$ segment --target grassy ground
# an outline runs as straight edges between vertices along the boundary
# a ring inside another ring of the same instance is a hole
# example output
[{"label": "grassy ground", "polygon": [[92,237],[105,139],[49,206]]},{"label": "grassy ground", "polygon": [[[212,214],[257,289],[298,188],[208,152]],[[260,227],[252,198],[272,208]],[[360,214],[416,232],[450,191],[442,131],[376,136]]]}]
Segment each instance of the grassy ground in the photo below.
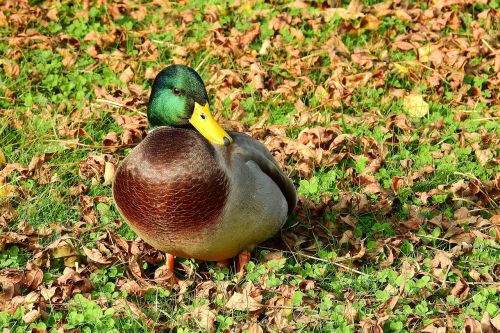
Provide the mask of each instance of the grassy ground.
[{"label": "grassy ground", "polygon": [[[500,13],[497,1],[367,1],[363,3],[343,1],[266,2],[258,0],[228,2],[106,1],[78,4],[68,1],[6,1],[0,5],[0,276],[0,327],[5,332],[192,332],[203,331],[233,332],[352,332],[456,332],[493,332],[500,329],[500,235],[499,102],[500,68],[499,30]],[[111,200],[110,184],[116,165],[142,137],[147,124],[143,113],[152,81],[158,71],[172,62],[195,66],[207,84],[213,109],[226,129],[246,131],[266,144],[296,183],[301,199],[280,236],[258,247],[243,279],[239,280],[232,262],[229,268],[180,258],[177,264],[182,281],[173,287],[165,278],[164,255],[144,244],[121,220]]]}]

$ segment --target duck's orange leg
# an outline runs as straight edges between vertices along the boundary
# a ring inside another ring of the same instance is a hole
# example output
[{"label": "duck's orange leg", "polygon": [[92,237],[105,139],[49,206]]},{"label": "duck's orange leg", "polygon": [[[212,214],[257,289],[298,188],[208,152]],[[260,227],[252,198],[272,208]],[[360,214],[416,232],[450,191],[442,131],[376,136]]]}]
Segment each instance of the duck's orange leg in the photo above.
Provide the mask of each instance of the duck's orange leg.
[{"label": "duck's orange leg", "polygon": [[166,262],[167,270],[171,272],[172,274],[172,280],[176,283],[180,282],[179,281],[175,274],[174,264],[175,260],[175,256],[171,254],[167,253],[166,254]]},{"label": "duck's orange leg", "polygon": [[242,277],[243,277],[244,273],[244,266],[248,263],[250,262],[251,256],[251,252],[244,250],[238,256],[238,268],[239,276]]}]

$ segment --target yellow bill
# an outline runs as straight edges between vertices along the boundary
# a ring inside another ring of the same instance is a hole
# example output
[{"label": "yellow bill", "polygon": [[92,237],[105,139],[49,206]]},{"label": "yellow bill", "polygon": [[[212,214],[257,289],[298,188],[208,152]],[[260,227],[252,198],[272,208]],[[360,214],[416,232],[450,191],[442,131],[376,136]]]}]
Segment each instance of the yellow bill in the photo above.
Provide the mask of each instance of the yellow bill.
[{"label": "yellow bill", "polygon": [[207,103],[203,106],[197,103],[195,103],[194,111],[189,121],[207,140],[214,144],[225,145],[229,145],[232,141],[232,139],[225,130],[220,127],[211,114]]}]

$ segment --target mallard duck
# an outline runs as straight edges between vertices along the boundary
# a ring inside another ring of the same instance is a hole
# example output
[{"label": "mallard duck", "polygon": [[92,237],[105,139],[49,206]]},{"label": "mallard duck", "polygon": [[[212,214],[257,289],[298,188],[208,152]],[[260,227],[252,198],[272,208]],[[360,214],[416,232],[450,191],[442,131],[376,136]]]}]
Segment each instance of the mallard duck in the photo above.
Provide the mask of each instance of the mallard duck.
[{"label": "mallard duck", "polygon": [[150,131],[143,141],[133,149],[118,167],[113,185],[113,198],[120,213],[133,230],[144,240],[154,247],[167,253],[167,267],[173,271],[173,260],[174,256],[210,261],[222,261],[239,255],[241,269],[249,259],[249,251],[279,231],[296,205],[296,193],[293,183],[282,171],[270,152],[263,144],[243,133],[224,131],[210,113],[206,88],[201,78],[195,70],[186,66],[172,65],[162,70],[154,80],[147,111],[147,115]]}]

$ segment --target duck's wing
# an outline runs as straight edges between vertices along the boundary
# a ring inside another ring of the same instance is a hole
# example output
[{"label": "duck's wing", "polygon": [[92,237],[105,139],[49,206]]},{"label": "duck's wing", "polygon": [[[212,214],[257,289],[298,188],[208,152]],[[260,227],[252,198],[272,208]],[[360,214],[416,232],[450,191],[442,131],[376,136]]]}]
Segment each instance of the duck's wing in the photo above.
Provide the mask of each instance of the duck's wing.
[{"label": "duck's wing", "polygon": [[263,172],[269,176],[276,184],[280,189],[287,201],[288,207],[288,213],[293,211],[297,202],[297,197],[295,187],[290,179],[284,174],[279,165],[270,152],[264,145],[257,140],[243,133],[237,132],[229,132],[229,134],[232,138],[233,142],[230,146],[233,154],[238,155],[242,160],[255,162]]}]

